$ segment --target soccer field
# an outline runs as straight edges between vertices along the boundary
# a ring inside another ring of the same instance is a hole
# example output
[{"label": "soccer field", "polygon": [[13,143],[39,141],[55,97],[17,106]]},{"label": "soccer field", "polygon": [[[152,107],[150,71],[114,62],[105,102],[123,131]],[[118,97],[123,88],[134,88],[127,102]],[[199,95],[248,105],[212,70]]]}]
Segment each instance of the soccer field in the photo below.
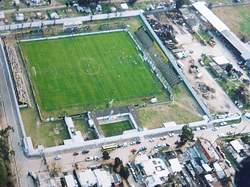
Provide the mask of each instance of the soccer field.
[{"label": "soccer field", "polygon": [[113,105],[124,105],[140,102],[144,99],[153,96],[164,96],[165,92],[161,87],[160,83],[156,79],[147,66],[146,62],[141,59],[133,41],[127,32],[114,32],[112,33],[100,34],[81,36],[70,37],[58,39],[45,40],[35,41],[21,42],[21,49],[28,68],[36,99],[41,111],[45,116],[56,115],[60,114],[64,112],[70,113],[72,111],[84,111],[102,108],[106,107],[111,100],[114,100]]}]

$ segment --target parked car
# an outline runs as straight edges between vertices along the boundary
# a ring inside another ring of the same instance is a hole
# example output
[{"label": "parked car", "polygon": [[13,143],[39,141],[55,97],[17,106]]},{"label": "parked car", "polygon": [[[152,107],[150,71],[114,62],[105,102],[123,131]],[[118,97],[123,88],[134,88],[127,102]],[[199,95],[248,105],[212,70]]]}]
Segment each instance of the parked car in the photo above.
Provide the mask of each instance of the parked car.
[{"label": "parked car", "polygon": [[165,138],[167,137],[162,136],[164,137],[160,137],[160,141],[161,139],[162,141],[167,139]]},{"label": "parked car", "polygon": [[54,160],[58,160],[62,159],[62,156],[58,155],[56,155],[56,158],[55,156]]},{"label": "parked car", "polygon": [[151,138],[150,137],[149,142],[154,142],[154,140],[155,139]]},{"label": "parked car", "polygon": [[88,157],[84,160],[87,161],[93,161],[94,159],[94,157]]},{"label": "parked car", "polygon": [[146,151],[147,149],[145,146],[141,146],[143,147],[140,147],[138,151],[141,152],[142,151]]},{"label": "parked car", "polygon": [[84,150],[83,149],[82,154],[88,154],[89,152],[89,150]]},{"label": "parked car", "polygon": [[169,136],[172,137],[174,136],[174,133],[169,133]]},{"label": "parked car", "polygon": [[250,119],[250,113],[245,113],[245,117],[249,119]]},{"label": "parked car", "polygon": [[141,141],[140,140],[136,140],[136,144],[141,144]]},{"label": "parked car", "polygon": [[99,157],[98,156],[94,156],[93,159],[97,161],[98,159],[99,161]]}]

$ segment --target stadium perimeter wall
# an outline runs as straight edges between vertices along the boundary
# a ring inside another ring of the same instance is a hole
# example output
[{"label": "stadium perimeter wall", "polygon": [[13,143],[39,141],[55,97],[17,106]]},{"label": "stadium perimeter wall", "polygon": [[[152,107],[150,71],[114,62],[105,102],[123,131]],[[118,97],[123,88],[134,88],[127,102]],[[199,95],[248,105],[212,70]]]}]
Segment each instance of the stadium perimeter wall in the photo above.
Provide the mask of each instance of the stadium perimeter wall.
[{"label": "stadium perimeter wall", "polygon": [[[104,144],[115,142],[123,140],[130,139],[134,137],[145,136],[159,135],[170,132],[180,132],[183,125],[178,125],[155,129],[144,131],[136,132],[123,135],[116,136],[94,140],[92,140],[85,142],[81,142],[65,145],[58,146],[47,148],[42,147],[34,149],[33,144],[32,146],[31,138],[26,136],[26,134],[16,99],[14,99],[15,105],[17,112],[18,122],[22,138],[24,143],[23,145],[24,153],[29,157],[36,156],[40,156],[43,154],[51,154],[60,153],[63,151],[67,151],[81,148],[83,147],[100,146]],[[137,11],[132,14],[125,14],[124,17],[136,16],[140,15],[141,18],[164,52],[165,52],[173,66],[180,75],[186,84],[189,89],[191,87],[191,92],[197,100],[197,98],[200,102],[196,101],[201,105],[204,112],[210,115],[206,108],[197,95],[187,80],[184,75],[178,68],[176,61],[174,57],[169,50],[166,49],[158,37],[154,32],[144,16],[141,11]],[[235,120],[241,118],[240,113],[239,115],[215,120],[202,120],[202,121],[189,124],[191,127],[193,126],[197,127],[203,125],[208,126],[212,126],[214,122],[218,123],[219,122]],[[0,26],[0,31],[7,31],[26,27],[21,24],[13,24],[15,25]],[[6,76],[11,83],[11,87],[13,95],[15,95],[13,84],[10,73],[7,66],[8,71]],[[4,65],[8,66],[5,55],[3,45],[1,42],[1,49],[0,47],[1,52],[5,58],[4,59]],[[40,27],[42,22],[37,23],[25,23],[29,25],[29,27]],[[98,15],[100,19],[106,19],[109,17],[105,17]],[[98,16],[94,19],[98,21]],[[86,21],[90,21],[89,17]],[[61,21],[57,22],[57,23],[61,24]],[[51,25],[56,23],[54,21]],[[114,18],[120,18],[115,16]]]},{"label": "stadium perimeter wall", "polygon": [[143,14],[140,14],[140,17],[144,24],[150,32],[151,34],[154,38],[160,47],[167,56],[170,62],[176,71],[180,76],[183,81],[194,98],[204,113],[210,118],[211,118],[211,115],[207,107],[206,106],[195,91],[192,86],[187,79],[183,73],[180,69],[177,64],[176,58],[173,55],[170,50],[166,48],[162,42],[153,30],[149,23],[148,22],[146,18]]}]

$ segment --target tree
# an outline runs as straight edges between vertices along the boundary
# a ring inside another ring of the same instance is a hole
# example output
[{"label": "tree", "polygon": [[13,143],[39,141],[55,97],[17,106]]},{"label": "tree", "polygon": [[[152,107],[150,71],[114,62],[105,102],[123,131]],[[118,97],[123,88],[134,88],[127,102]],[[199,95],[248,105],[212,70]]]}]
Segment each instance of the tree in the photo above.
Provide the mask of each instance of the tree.
[{"label": "tree", "polygon": [[184,125],[182,129],[182,133],[180,137],[181,138],[181,142],[186,143],[188,141],[192,141],[194,137],[193,131],[188,125]]},{"label": "tree", "polygon": [[248,90],[244,85],[240,85],[239,87],[235,89],[233,97],[235,100],[239,100],[240,101],[244,104],[249,104],[250,100],[250,95]]},{"label": "tree", "polygon": [[225,69],[229,75],[230,73],[231,75],[232,68],[233,70],[233,65],[229,63],[229,64],[226,65]]},{"label": "tree", "polygon": [[0,130],[0,157],[7,161],[9,161],[12,153],[14,152],[10,151],[8,143],[8,139],[9,133],[12,129],[13,132],[13,128],[10,126],[9,126],[4,129]]},{"label": "tree", "polygon": [[70,5],[68,1],[65,2],[66,8],[69,8]]},{"label": "tree", "polygon": [[250,144],[250,136],[248,134],[243,136],[242,135],[241,139],[244,143],[249,144]]},{"label": "tree", "polygon": [[106,151],[103,152],[103,158],[102,156],[103,160],[109,160],[110,158],[109,153]]},{"label": "tree", "polygon": [[9,167],[9,165],[11,158],[14,154],[14,151],[9,149],[9,145],[8,140],[9,133],[10,131],[14,131],[12,127],[10,126],[9,126],[4,129],[0,130],[0,186],[13,186],[13,185],[8,175],[11,171]]},{"label": "tree", "polygon": [[128,3],[129,5],[133,5],[137,0],[129,0]]},{"label": "tree", "polygon": [[189,0],[176,0],[176,9],[180,9],[183,5],[187,5],[190,4]]},{"label": "tree", "polygon": [[121,177],[127,181],[129,176],[129,172],[128,168],[123,166],[122,164],[120,170],[119,174]]}]

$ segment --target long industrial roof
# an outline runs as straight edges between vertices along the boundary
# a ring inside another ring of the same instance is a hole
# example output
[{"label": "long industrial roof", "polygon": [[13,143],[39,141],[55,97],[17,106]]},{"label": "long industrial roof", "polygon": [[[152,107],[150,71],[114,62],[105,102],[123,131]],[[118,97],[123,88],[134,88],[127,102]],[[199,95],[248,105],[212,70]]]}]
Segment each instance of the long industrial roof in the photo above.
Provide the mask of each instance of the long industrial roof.
[{"label": "long industrial roof", "polygon": [[235,49],[237,49],[243,59],[247,61],[248,60],[250,60],[250,49],[232,32],[230,30],[212,11],[205,5],[205,2],[197,2],[192,4],[195,9],[208,21],[211,25],[227,39],[227,41],[231,43],[231,45],[233,45]]},{"label": "long industrial roof", "polygon": [[197,3],[193,3],[193,7],[207,20],[212,24],[214,28],[220,32],[224,30],[231,30],[213,13],[205,4],[205,2],[195,2]]}]

